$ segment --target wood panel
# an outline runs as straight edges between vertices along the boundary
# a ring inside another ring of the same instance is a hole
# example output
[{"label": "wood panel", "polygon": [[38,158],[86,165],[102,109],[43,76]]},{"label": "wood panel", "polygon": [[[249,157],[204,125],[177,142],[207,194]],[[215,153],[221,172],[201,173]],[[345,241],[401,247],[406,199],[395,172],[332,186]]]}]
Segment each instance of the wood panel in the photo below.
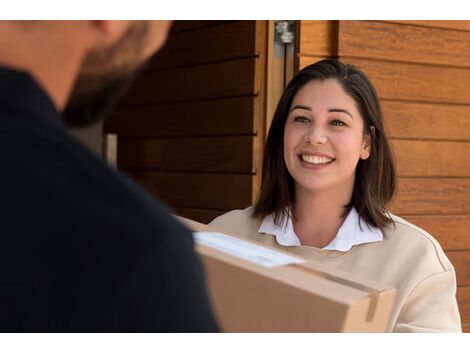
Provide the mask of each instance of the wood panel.
[{"label": "wood panel", "polygon": [[186,65],[193,65],[216,61],[221,61],[236,58],[259,55],[256,49],[254,40],[240,40],[240,38],[254,38],[256,31],[256,21],[238,21],[216,26],[205,27],[195,31],[187,31],[174,36],[168,42],[160,52],[152,58],[146,66],[147,71],[157,69]]},{"label": "wood panel", "polygon": [[155,71],[147,72],[139,77],[126,97],[123,104],[128,106],[130,105],[178,102],[182,101],[221,98],[256,95],[259,93],[260,83],[255,76],[256,59],[243,59],[233,61],[182,68],[173,70]]},{"label": "wood panel", "polygon": [[405,219],[419,227],[422,228],[436,238],[444,250],[461,250],[465,249],[470,250],[470,215],[413,215],[411,216],[404,216]]},{"label": "wood panel", "polygon": [[183,217],[207,224],[217,217],[227,212],[227,210],[198,209],[177,208],[175,208],[175,214]]},{"label": "wood panel", "polygon": [[300,26],[299,55],[321,56],[336,56],[338,52],[338,21],[331,21],[308,20],[304,21],[301,21]]},{"label": "wood panel", "polygon": [[[445,67],[422,65],[410,63],[403,63],[342,57],[343,62],[355,65],[365,72],[376,88],[381,99],[413,101],[418,102],[466,104],[470,105],[470,89],[468,89],[468,83],[470,79],[470,69],[450,67]],[[313,62],[307,57],[300,57],[300,69]]]},{"label": "wood panel", "polygon": [[255,97],[240,98],[190,102],[177,104],[159,105],[120,109],[106,119],[104,127],[105,133],[117,133],[121,137],[129,136],[150,137],[191,136],[243,134],[257,134],[260,127],[254,111],[255,103]]},{"label": "wood panel", "polygon": [[433,28],[428,28],[391,23],[368,21],[340,21],[339,30],[339,47],[338,51],[340,57],[355,57],[383,59],[395,61],[404,61],[421,63],[470,67],[470,32],[458,31],[449,32],[449,30]]},{"label": "wood panel", "polygon": [[470,179],[458,179],[444,178],[440,179],[432,178],[400,178],[398,181],[398,193],[390,208],[392,212],[398,215],[423,215],[427,214],[434,215],[443,215],[447,214],[458,215],[466,215],[470,213]]},{"label": "wood panel", "polygon": [[203,172],[250,173],[255,173],[256,170],[252,163],[253,145],[253,136],[240,136],[238,137],[183,138],[149,139],[120,139],[118,147],[118,163],[122,169],[128,170],[151,171],[170,171]]},{"label": "wood panel", "polygon": [[455,140],[465,140],[470,141],[470,106],[424,103],[420,103],[389,101],[381,101],[384,116],[384,120],[388,136],[394,138],[405,138]]},{"label": "wood panel", "polygon": [[457,280],[457,286],[470,286],[470,251],[451,251],[445,253],[455,268],[456,272]]},{"label": "wood panel", "polygon": [[458,30],[465,30],[470,31],[470,21],[466,20],[391,20],[386,22],[399,23],[404,24],[421,26],[428,27],[444,28]]},{"label": "wood panel", "polygon": [[457,298],[462,324],[470,323],[470,286],[465,286],[463,287],[459,287],[457,291]]},{"label": "wood panel", "polygon": [[234,21],[212,20],[175,20],[171,28],[171,34],[178,33],[185,31],[191,31],[212,26],[217,26],[232,22]]},{"label": "wood panel", "polygon": [[186,173],[166,173],[147,172],[143,173],[130,173],[131,176],[146,189],[174,207],[213,209],[219,210],[224,209],[229,210],[237,208],[244,208],[251,205],[252,179],[252,175],[228,174],[208,174]]},{"label": "wood panel", "polygon": [[299,57],[299,61],[298,66],[299,64],[298,70],[300,70],[309,65],[317,62],[327,58],[334,58],[330,56],[312,56],[304,55]]},{"label": "wood panel", "polygon": [[404,140],[392,140],[391,142],[397,162],[397,172],[399,176],[407,177],[411,176],[427,177],[431,176],[436,177],[450,177],[455,176],[466,177],[470,177],[470,163],[467,161],[470,154],[470,142],[447,142]]},{"label": "wood panel", "polygon": [[462,327],[464,333],[470,333],[470,323],[468,324],[463,324]]}]

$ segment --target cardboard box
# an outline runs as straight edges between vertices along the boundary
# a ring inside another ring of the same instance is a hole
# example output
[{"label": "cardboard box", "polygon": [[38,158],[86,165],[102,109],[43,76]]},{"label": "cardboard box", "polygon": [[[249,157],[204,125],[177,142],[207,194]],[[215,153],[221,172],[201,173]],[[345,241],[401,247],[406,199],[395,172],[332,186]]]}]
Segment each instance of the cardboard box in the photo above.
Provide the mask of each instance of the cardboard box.
[{"label": "cardboard box", "polygon": [[306,261],[302,258],[240,238],[235,234],[220,234],[206,225],[182,218],[178,218],[195,232],[196,250],[201,255],[206,272],[210,297],[219,323],[223,331],[228,332],[384,332],[386,328],[395,296],[395,289],[360,278],[339,270],[322,269],[321,264]]}]

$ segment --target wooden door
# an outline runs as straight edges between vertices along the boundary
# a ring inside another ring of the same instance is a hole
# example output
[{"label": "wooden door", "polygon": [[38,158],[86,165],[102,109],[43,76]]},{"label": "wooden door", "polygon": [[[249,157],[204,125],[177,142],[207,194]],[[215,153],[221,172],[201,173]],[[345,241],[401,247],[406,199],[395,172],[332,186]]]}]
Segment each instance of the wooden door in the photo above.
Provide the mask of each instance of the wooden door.
[{"label": "wooden door", "polygon": [[392,212],[420,226],[437,238],[456,269],[458,284],[458,299],[464,331],[470,332],[470,75],[470,21],[300,21],[300,31],[298,67],[303,67],[322,58],[331,57],[356,65],[366,73],[377,89],[382,102],[385,121],[396,159],[399,179],[398,194],[391,207]]}]

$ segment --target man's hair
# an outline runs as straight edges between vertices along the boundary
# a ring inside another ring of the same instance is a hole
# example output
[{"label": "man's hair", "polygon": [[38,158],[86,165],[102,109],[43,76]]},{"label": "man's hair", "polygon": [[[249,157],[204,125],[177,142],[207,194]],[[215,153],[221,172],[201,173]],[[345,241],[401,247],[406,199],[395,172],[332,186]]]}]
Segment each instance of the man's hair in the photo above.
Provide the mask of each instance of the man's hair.
[{"label": "man's hair", "polygon": [[396,173],[391,149],[386,136],[383,124],[383,117],[379,100],[374,87],[362,71],[352,65],[342,63],[338,60],[326,59],[306,67],[297,73],[287,86],[277,106],[268,135],[264,152],[261,190],[254,208],[253,216],[259,219],[273,213],[276,226],[282,224],[292,213],[292,207],[295,202],[295,182],[286,167],[284,159],[284,133],[286,121],[293,100],[298,91],[309,82],[313,80],[323,81],[329,79],[333,79],[340,83],[347,94],[354,100],[364,122],[364,134],[370,136],[371,144],[370,157],[365,160],[360,159],[356,168],[353,195],[350,203],[345,206],[345,217],[353,205],[361,217],[368,224],[382,229],[393,221],[385,207],[394,196],[396,189]]}]

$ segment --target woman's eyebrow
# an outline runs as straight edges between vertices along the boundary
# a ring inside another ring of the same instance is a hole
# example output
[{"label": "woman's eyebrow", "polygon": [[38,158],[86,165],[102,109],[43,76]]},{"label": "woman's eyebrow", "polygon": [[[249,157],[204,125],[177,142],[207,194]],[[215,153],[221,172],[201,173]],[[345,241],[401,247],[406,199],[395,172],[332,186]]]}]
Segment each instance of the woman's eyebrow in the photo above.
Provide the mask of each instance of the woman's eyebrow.
[{"label": "woman's eyebrow", "polygon": [[312,111],[312,109],[310,107],[302,105],[297,105],[293,107],[290,111],[291,112],[296,109],[302,109],[310,111]]},{"label": "woman's eyebrow", "polygon": [[328,112],[342,112],[347,114],[348,115],[353,119],[353,118],[352,114],[348,111],[344,109],[336,108],[332,109],[329,109]]}]

